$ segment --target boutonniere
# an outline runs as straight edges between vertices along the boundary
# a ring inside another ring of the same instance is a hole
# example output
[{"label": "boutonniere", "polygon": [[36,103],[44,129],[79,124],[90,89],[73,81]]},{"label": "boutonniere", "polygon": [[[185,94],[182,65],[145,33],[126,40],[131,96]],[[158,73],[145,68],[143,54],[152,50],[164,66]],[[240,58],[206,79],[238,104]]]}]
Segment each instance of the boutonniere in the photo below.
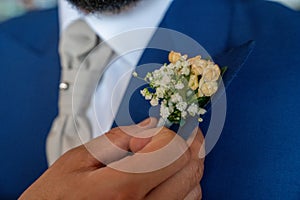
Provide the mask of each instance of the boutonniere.
[{"label": "boutonniere", "polygon": [[165,64],[152,72],[148,72],[144,78],[138,76],[137,72],[133,72],[133,76],[144,80],[149,85],[140,91],[142,96],[149,101],[152,106],[156,106],[160,105],[160,119],[159,124],[169,126],[173,124],[180,124],[181,127],[185,124],[185,120],[189,117],[198,117],[198,121],[201,122],[204,120],[200,117],[206,113],[205,107],[210,100],[211,97],[217,92],[220,80],[227,68],[225,67],[221,69],[219,66],[210,59],[205,59],[201,57],[201,55],[191,58],[186,55],[182,55],[179,53],[173,51],[169,53],[169,64]]}]

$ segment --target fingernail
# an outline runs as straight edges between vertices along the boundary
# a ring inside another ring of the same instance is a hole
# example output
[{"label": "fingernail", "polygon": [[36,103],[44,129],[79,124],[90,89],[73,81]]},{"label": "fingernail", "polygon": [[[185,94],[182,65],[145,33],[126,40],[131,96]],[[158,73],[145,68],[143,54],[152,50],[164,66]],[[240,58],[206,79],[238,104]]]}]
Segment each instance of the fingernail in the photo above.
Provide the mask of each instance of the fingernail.
[{"label": "fingernail", "polygon": [[198,154],[198,156],[200,159],[204,159],[206,155],[205,144],[202,144],[200,150]]},{"label": "fingernail", "polygon": [[139,126],[143,126],[142,127],[147,125],[151,122],[151,118],[148,118],[143,121],[139,123]]},{"label": "fingernail", "polygon": [[157,126],[158,121],[157,119],[153,117],[150,117],[140,123],[138,125],[142,127],[148,126],[146,127],[150,128],[153,128]]}]

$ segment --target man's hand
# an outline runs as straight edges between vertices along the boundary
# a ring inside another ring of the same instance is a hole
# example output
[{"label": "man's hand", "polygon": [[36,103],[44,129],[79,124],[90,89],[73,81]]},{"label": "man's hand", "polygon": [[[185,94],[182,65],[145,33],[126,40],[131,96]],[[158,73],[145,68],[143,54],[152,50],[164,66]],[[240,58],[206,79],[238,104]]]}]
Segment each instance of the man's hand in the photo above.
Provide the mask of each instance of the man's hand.
[{"label": "man's hand", "polygon": [[[199,183],[202,177],[204,165],[204,160],[198,157],[204,157],[203,138],[202,134],[199,129],[192,135],[194,140],[185,141],[169,129],[165,128],[154,128],[156,124],[156,119],[148,119],[137,125],[125,127],[116,128],[84,145],[82,145],[67,152],[59,159],[34,183],[23,193],[20,199],[120,199],[166,199],[170,200],[185,199],[201,199],[201,189]],[[132,151],[134,155],[128,156],[127,151]],[[133,136],[139,136],[143,134],[144,138],[138,138]],[[163,164],[166,160],[171,163]]]}]

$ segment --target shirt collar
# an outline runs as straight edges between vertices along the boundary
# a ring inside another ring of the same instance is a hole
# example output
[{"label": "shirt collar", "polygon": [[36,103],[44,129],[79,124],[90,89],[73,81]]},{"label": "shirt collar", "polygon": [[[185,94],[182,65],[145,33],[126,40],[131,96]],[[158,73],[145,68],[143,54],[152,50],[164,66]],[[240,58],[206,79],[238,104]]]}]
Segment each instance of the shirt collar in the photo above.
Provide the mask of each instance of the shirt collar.
[{"label": "shirt collar", "polygon": [[[123,54],[124,50],[128,48],[126,42],[111,42],[113,38],[117,36],[121,33],[132,31],[137,29],[150,28],[148,32],[141,37],[128,38],[128,41],[137,40],[145,48],[153,35],[154,31],[153,27],[157,27],[160,23],[173,0],[163,0],[165,1],[157,0],[143,0],[137,3],[137,5],[129,10],[119,14],[113,15],[105,15],[101,14],[95,15],[85,15],[81,13],[73,6],[65,0],[59,0],[59,8],[60,30],[62,31],[71,23],[75,20],[80,19],[84,19],[99,36],[102,40],[107,41],[112,48],[118,53]],[[131,56],[127,56],[126,60],[128,60],[131,64],[136,65],[142,53],[138,53]]]}]

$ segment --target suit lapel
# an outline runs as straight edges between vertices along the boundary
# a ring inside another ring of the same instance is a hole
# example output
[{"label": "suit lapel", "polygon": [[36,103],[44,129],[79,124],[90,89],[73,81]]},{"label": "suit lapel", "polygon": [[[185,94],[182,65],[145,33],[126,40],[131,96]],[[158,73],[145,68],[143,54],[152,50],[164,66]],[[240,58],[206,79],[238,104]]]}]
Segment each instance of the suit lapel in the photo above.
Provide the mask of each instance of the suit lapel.
[{"label": "suit lapel", "polygon": [[[229,36],[229,26],[231,17],[230,10],[230,4],[218,0],[214,0],[215,2],[211,2],[186,1],[176,0],[171,6],[161,24],[160,27],[170,29],[181,32],[190,37],[202,45],[212,56],[215,61],[221,66],[229,66],[224,79],[225,87],[228,87],[237,75],[238,72],[246,61],[253,48],[253,42],[248,42],[242,45],[232,48],[227,52],[228,47],[226,43]],[[163,63],[167,62],[168,50],[175,50],[183,53],[187,53],[191,56],[199,54],[200,49],[186,42],[182,42],[179,36],[170,32],[164,34],[158,33],[162,30],[158,30],[150,42],[141,59],[137,68],[137,72],[143,77],[147,72],[152,71],[161,66],[158,64],[152,64],[148,65],[147,63]],[[151,108],[150,104],[140,94],[140,89],[146,86],[142,81],[132,77],[119,109],[112,127],[127,125],[138,122],[150,116],[159,117],[159,107]],[[158,42],[168,46],[166,51],[156,49]],[[196,15],[196,11],[202,13],[202,16]],[[197,2],[198,6],[193,4]],[[216,15],[215,12],[221,12]],[[183,15],[178,15],[179,12]],[[217,94],[221,95],[222,93]]]}]

